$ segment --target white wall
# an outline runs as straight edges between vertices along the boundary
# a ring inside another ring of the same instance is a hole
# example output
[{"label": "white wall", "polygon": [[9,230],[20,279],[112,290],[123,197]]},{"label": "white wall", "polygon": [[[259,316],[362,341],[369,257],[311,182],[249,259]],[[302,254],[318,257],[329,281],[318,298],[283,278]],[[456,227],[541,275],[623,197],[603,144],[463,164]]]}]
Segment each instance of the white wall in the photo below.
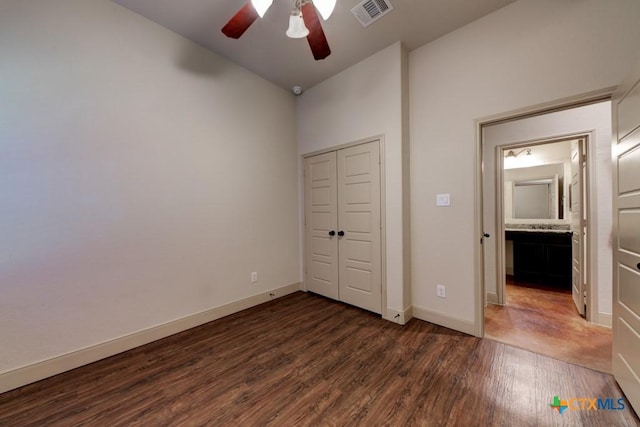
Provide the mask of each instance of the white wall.
[{"label": "white wall", "polygon": [[[0,374],[124,336],[298,282],[298,210],[295,100],[288,92],[107,0],[9,1],[0,2],[0,358]],[[250,272],[259,272],[259,283],[250,286]]]},{"label": "white wall", "polygon": [[[474,230],[475,212],[474,208],[476,121],[485,117],[617,85],[637,58],[640,41],[640,3],[635,0],[585,1],[521,0],[409,53],[411,100],[410,112],[411,164],[412,294],[415,315],[419,311],[421,317],[477,333],[474,268],[479,239]],[[435,195],[442,192],[451,193],[451,208],[436,208]],[[447,299],[437,298],[434,291],[438,282],[447,285]]]},{"label": "white wall", "polygon": [[[404,51],[400,43],[396,43],[312,88],[299,97],[297,105],[298,129],[298,153],[302,155],[383,134],[384,142],[385,169],[384,183],[386,198],[386,248],[387,318],[410,307],[408,278],[410,273],[405,258],[408,254],[407,240],[404,236],[403,205],[408,194],[402,194],[409,189],[403,188],[403,113],[402,68]],[[395,314],[390,315],[389,309]]]}]

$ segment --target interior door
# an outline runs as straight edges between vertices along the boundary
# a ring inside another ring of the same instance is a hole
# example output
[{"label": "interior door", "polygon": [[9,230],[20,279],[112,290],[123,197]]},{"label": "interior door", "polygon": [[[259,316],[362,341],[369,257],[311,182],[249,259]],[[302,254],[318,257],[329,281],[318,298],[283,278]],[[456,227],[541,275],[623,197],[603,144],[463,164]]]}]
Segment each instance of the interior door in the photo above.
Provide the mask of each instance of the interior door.
[{"label": "interior door", "polygon": [[572,297],[577,310],[583,317],[585,314],[584,279],[585,228],[584,201],[584,166],[585,162],[584,151],[584,140],[580,139],[571,142],[571,178],[570,195],[571,217],[572,247]]},{"label": "interior door", "polygon": [[[499,239],[504,239],[503,235],[498,237],[498,221],[502,222],[503,213],[496,210],[496,194],[498,168],[502,168],[502,164],[496,165],[500,160],[502,155],[502,150],[488,143],[483,145],[482,161],[483,169],[483,198],[482,202],[483,208],[483,234],[480,238],[482,242],[484,279],[486,295],[485,302],[501,304],[506,303],[502,290],[504,286],[504,272],[499,267],[496,255],[498,248]],[[486,138],[486,132],[483,128],[483,139]]]},{"label": "interior door", "polygon": [[338,235],[340,260],[339,265],[339,278],[340,300],[345,302],[381,314],[381,241],[380,194],[380,155],[378,142],[372,142],[338,150]]},{"label": "interior door", "polygon": [[613,224],[614,228],[613,251],[613,353],[613,373],[632,407],[640,414],[640,63],[630,77],[621,85],[614,95],[612,104],[613,110],[613,170],[614,174],[613,203]]},{"label": "interior door", "polygon": [[307,290],[334,299],[339,299],[338,274],[337,204],[336,152],[328,153],[304,159],[305,179],[305,281]]}]

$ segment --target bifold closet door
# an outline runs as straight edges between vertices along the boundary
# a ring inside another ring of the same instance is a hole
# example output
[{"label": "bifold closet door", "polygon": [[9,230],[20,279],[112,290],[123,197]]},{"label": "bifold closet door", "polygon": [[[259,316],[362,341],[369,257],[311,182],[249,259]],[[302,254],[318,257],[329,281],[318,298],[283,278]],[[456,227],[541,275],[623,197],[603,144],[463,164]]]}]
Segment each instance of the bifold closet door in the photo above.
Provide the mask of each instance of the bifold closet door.
[{"label": "bifold closet door", "polygon": [[337,154],[338,192],[339,297],[341,301],[381,314],[381,236],[380,193],[380,155],[378,142],[372,142],[339,150]]},{"label": "bifold closet door", "polygon": [[334,299],[339,299],[338,274],[337,199],[336,151],[304,159],[305,175],[305,279],[307,290]]}]

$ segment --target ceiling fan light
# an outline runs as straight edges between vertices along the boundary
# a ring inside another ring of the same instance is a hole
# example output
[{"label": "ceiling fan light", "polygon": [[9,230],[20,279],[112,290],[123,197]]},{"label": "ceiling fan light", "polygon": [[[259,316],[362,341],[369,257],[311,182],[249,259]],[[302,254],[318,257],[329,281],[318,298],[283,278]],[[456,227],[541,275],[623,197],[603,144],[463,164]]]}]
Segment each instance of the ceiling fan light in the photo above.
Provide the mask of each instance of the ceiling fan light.
[{"label": "ceiling fan light", "polygon": [[291,38],[304,38],[309,34],[309,30],[305,27],[304,21],[301,14],[294,15],[290,15],[289,26],[286,32],[286,35]]},{"label": "ceiling fan light", "polygon": [[330,17],[334,9],[336,4],[336,0],[313,0],[313,4],[320,13],[322,17],[325,21]]},{"label": "ceiling fan light", "polygon": [[251,2],[254,8],[260,17],[261,18],[262,18],[271,5],[273,1],[274,0],[251,0]]}]

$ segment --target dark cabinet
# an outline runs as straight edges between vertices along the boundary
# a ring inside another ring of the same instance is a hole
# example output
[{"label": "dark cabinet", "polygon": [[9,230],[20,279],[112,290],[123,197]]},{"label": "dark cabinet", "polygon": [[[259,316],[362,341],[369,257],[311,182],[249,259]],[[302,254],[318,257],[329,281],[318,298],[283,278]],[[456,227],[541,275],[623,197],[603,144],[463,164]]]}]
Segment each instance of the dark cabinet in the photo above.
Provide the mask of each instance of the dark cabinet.
[{"label": "dark cabinet", "polygon": [[529,282],[571,289],[571,265],[572,261],[571,246],[571,233],[530,232],[526,231],[506,231],[506,240],[513,240],[514,278],[519,281]]}]

